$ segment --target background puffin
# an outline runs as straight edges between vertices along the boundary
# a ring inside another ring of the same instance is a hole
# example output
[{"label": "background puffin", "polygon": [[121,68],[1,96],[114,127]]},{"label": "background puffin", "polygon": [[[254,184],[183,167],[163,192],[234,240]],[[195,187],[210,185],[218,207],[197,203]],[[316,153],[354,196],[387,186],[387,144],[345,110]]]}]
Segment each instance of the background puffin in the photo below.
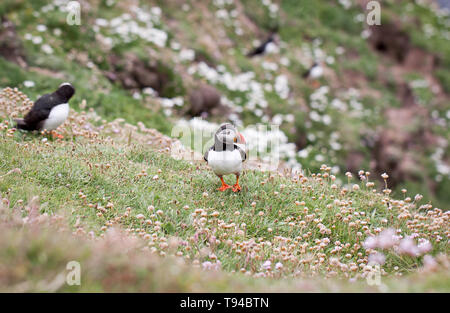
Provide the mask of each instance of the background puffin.
[{"label": "background puffin", "polygon": [[[209,148],[204,154],[204,158],[215,174],[220,178],[222,185],[218,190],[223,192],[231,187],[234,193],[241,190],[239,183],[239,177],[243,167],[243,163],[247,157],[245,150],[239,145],[245,145],[245,138],[236,129],[232,124],[226,123],[221,125],[214,135],[214,145]],[[227,175],[232,174],[236,175],[236,184],[233,186],[227,185],[223,179],[223,175]]]},{"label": "background puffin", "polygon": [[36,130],[41,131],[45,130],[50,131],[54,130],[63,123],[64,123],[68,116],[69,112],[69,107],[68,100],[74,95],[75,91],[74,87],[69,83],[62,83],[56,91],[50,94],[45,94],[36,101],[29,112],[25,116],[23,119],[16,119],[17,127],[19,129],[30,131]]},{"label": "background puffin", "polygon": [[314,86],[319,84],[317,80],[321,77],[323,76],[324,70],[322,66],[319,62],[315,61],[311,67],[305,72],[304,72],[302,76],[304,79],[308,79],[312,80]]},{"label": "background puffin", "polygon": [[262,43],[262,44],[255,48],[247,54],[247,57],[253,57],[258,55],[262,55],[266,53],[267,46],[271,43],[274,43],[275,41],[275,34],[274,32],[270,34],[266,41]]}]

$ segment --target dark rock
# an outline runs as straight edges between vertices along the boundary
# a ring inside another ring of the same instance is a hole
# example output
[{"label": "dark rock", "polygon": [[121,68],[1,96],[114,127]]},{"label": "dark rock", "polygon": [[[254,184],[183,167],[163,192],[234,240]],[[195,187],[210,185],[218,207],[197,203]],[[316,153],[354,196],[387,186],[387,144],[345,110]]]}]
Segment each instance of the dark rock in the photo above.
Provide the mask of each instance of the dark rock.
[{"label": "dark rock", "polygon": [[204,112],[211,113],[216,109],[223,108],[221,104],[221,96],[218,90],[210,85],[203,84],[198,87],[194,89],[189,92],[190,108],[190,114],[196,116]]},{"label": "dark rock", "polygon": [[370,43],[375,50],[392,58],[397,62],[402,64],[407,70],[412,70],[421,72],[432,73],[438,62],[438,58],[434,54],[412,45],[409,35],[401,29],[401,27],[395,23],[390,23],[370,27],[372,35],[369,38]]},{"label": "dark rock", "polygon": [[4,17],[0,17],[0,56],[4,57],[7,61],[13,62],[23,67],[27,66],[26,65],[25,58],[25,54],[23,48],[16,31],[14,24],[10,21]]},{"label": "dark rock", "polygon": [[346,161],[346,167],[347,171],[349,171],[353,173],[357,173],[362,169],[364,160],[366,159],[365,155],[361,152],[357,151],[351,151],[350,153],[349,151]]},{"label": "dark rock", "polygon": [[437,57],[429,52],[425,51],[422,49],[414,47],[410,49],[406,55],[404,63],[405,67],[409,70],[414,70],[422,72],[432,73],[436,66],[438,62]]},{"label": "dark rock", "polygon": [[212,68],[216,68],[216,63],[213,58],[209,56],[206,52],[200,51],[196,51],[195,53],[195,57],[194,61],[198,63],[200,63],[202,62],[206,64],[210,67]]},{"label": "dark rock", "polygon": [[428,113],[426,109],[413,103],[411,103],[400,108],[390,108],[386,110],[385,115],[387,123],[378,133],[375,142],[375,146],[373,150],[374,170],[378,176],[385,172],[389,174],[389,187],[393,188],[399,183],[406,180],[418,180],[424,170],[420,158],[429,146],[434,146],[436,139],[431,131],[428,118]]},{"label": "dark rock", "polygon": [[112,71],[105,72],[105,76],[110,80],[120,82],[125,89],[141,89],[149,87],[155,90],[160,94],[162,94],[164,90],[169,83],[169,76],[156,64],[150,64],[150,62],[142,61],[136,54],[128,53],[123,56],[115,55],[109,56],[109,63],[112,69]]},{"label": "dark rock", "polygon": [[415,105],[416,104],[416,100],[413,92],[409,85],[406,83],[401,84],[397,85],[397,98],[400,99],[401,103],[402,103],[403,107],[411,107]]},{"label": "dark rock", "polygon": [[374,49],[381,53],[389,56],[401,64],[404,61],[410,47],[410,39],[407,33],[400,29],[400,27],[393,23],[384,23],[386,24],[372,26],[370,27],[371,33],[369,40]]},{"label": "dark rock", "polygon": [[305,132],[299,130],[295,130],[295,143],[298,150],[302,150],[302,149],[306,148],[308,140]]}]

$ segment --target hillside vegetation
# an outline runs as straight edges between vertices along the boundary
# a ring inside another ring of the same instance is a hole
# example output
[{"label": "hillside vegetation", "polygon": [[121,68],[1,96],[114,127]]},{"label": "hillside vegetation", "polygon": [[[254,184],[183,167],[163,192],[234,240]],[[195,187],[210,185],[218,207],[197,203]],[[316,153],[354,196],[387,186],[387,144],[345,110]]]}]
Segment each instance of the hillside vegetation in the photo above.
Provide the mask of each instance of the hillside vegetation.
[{"label": "hillside vegetation", "polygon": [[[253,135],[246,128],[255,124],[279,125],[281,131],[272,135],[282,143],[281,155],[291,167],[317,171],[323,163],[332,164],[332,173],[345,182],[345,173],[350,170],[355,176],[360,168],[369,169],[378,176],[385,172],[390,174],[389,188],[399,197],[404,187],[442,206],[448,205],[450,182],[448,132],[449,115],[450,55],[448,14],[437,9],[434,1],[381,1],[381,25],[369,27],[365,22],[367,1],[265,1],[216,0],[212,1],[124,1],[102,0],[80,1],[80,25],[67,24],[68,9],[66,0],[44,1],[6,0],[0,6],[3,30],[0,36],[0,86],[22,87],[31,98],[53,90],[62,81],[76,82],[75,108],[95,108],[100,115],[108,120],[120,118],[135,124],[139,121],[168,135],[180,121],[196,129],[209,129],[211,123],[229,120],[238,125],[247,136]],[[276,42],[265,56],[246,58],[247,52],[266,39],[273,30],[277,30]],[[318,88],[301,77],[316,59],[326,67]],[[221,100],[204,106],[211,93]],[[202,92],[204,84],[215,89],[208,93]],[[208,118],[202,124],[198,119],[199,115]]]},{"label": "hillside vegetation", "polygon": [[[391,199],[388,190],[377,192],[368,173],[362,173],[360,179],[348,177],[349,185],[336,185],[334,176],[329,174],[330,168],[324,165],[321,172],[306,176],[248,170],[242,178],[243,191],[237,194],[217,192],[217,179],[203,162],[190,162],[172,159],[170,151],[174,141],[144,126],[136,127],[117,120],[98,124],[98,116],[92,112],[72,112],[69,122],[59,129],[64,139],[53,140],[51,136],[18,132],[8,126],[8,119],[0,125],[0,157],[5,160],[0,167],[1,219],[2,223],[0,289],[6,291],[137,291],[271,291],[449,291],[448,237],[449,233],[448,213],[422,202],[419,194],[412,199],[407,192],[402,200]],[[10,116],[28,109],[30,101],[22,93],[6,88],[0,95],[0,113]],[[82,286],[69,286],[65,284],[64,270],[67,262],[74,260],[82,263]],[[376,264],[381,264],[381,285],[369,286],[364,278],[375,269]],[[194,271],[182,270],[191,267],[200,267]]]},{"label": "hillside vegetation", "polygon": [[[381,1],[382,25],[370,27],[365,23],[366,1],[238,0],[188,1],[80,0],[81,25],[68,25],[68,0],[43,1],[9,0],[0,2],[0,159],[0,228],[0,291],[450,291],[448,248],[449,228],[450,149],[448,144],[450,115],[450,26],[448,14],[438,9],[433,1]],[[219,181],[204,162],[182,157],[201,154],[206,146],[199,147],[175,138],[174,127],[185,127],[208,133],[227,120],[237,125],[259,158],[251,161],[241,180],[242,193],[216,192]],[[76,86],[69,120],[57,130],[65,138],[56,140],[49,134],[25,133],[15,130],[12,119],[23,116],[40,95],[53,91],[64,80]],[[62,274],[68,261],[80,261],[83,275],[81,286],[67,286]],[[277,40],[266,55],[251,58],[245,55],[274,32]],[[301,76],[317,59],[326,69],[318,82],[308,81]],[[257,169],[278,152],[282,159],[279,169],[271,172]],[[367,284],[380,268],[381,285]],[[268,133],[256,131],[254,125],[270,126]],[[280,142],[279,150],[268,150],[272,142]]]}]

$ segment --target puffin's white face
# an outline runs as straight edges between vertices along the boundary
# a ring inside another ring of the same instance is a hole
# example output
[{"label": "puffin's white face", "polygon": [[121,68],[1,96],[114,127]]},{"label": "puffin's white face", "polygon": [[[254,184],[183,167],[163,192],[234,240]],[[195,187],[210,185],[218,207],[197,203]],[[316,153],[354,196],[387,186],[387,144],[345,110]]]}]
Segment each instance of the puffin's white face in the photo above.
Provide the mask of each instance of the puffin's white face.
[{"label": "puffin's white face", "polygon": [[71,83],[67,82],[65,82],[61,84],[58,88],[62,88],[60,87],[65,86],[67,85],[68,86],[72,86]]},{"label": "puffin's white face", "polygon": [[226,128],[228,129],[224,129],[217,133],[217,139],[223,143],[232,145],[238,141],[238,137],[236,131],[232,129]]}]

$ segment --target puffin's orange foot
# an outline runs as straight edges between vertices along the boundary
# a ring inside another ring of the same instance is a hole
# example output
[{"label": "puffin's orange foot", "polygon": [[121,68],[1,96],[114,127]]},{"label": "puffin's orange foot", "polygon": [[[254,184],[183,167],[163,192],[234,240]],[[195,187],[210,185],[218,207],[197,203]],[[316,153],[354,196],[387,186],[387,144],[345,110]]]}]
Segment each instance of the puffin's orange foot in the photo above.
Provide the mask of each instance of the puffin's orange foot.
[{"label": "puffin's orange foot", "polygon": [[233,188],[229,185],[222,185],[221,187],[217,189],[217,190],[222,192],[228,189]]},{"label": "puffin's orange foot", "polygon": [[311,85],[312,85],[312,88],[316,89],[320,87],[320,82],[316,80],[314,80]]},{"label": "puffin's orange foot", "polygon": [[60,134],[55,131],[52,131],[51,133],[53,138],[56,139],[54,138],[63,139],[64,137],[64,136]]},{"label": "puffin's orange foot", "polygon": [[241,188],[239,184],[235,184],[232,189],[233,192],[236,192],[241,191]]}]

